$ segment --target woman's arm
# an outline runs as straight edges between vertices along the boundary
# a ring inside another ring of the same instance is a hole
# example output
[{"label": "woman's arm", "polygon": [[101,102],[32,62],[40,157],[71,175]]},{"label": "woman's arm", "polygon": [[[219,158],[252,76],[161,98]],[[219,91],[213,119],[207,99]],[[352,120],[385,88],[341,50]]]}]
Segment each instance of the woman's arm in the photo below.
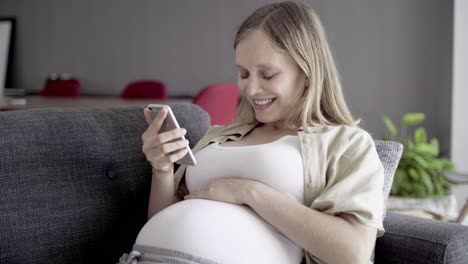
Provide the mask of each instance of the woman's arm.
[{"label": "woman's arm", "polygon": [[148,209],[148,219],[167,207],[180,200],[174,194],[174,163],[181,158],[188,152],[185,147],[189,144],[187,140],[179,140],[186,133],[186,129],[176,129],[165,132],[159,132],[167,115],[168,111],[165,107],[158,114],[154,121],[151,114],[146,107],[144,111],[145,118],[149,126],[142,136],[142,140],[143,144],[142,149],[147,159],[151,163],[152,169],[152,178]]},{"label": "woman's arm", "polygon": [[354,216],[343,214],[336,216],[328,215],[303,205],[296,200],[262,183],[256,181],[234,178],[221,178],[212,181],[209,185],[196,192],[186,195],[183,199],[207,199],[229,203],[250,206],[261,217],[276,228],[288,238],[309,252],[327,263],[369,263],[376,236],[376,228],[366,226],[358,222]]},{"label": "woman's arm", "polygon": [[361,224],[354,216],[347,214],[342,214],[337,216],[333,216],[325,214],[305,206],[294,199],[263,184],[252,181],[244,198],[244,203],[251,207],[260,216],[275,227],[287,237],[303,248],[307,251],[321,259],[327,263],[368,263],[370,259],[375,242],[376,236],[376,228]]},{"label": "woman's arm", "polygon": [[149,202],[148,215],[148,219],[149,219],[156,214],[162,210],[182,200],[184,196],[188,194],[188,191],[185,180],[185,176],[183,176],[180,182],[175,195],[173,191],[175,187],[174,184],[174,175],[168,175],[160,176],[162,175],[156,176],[157,172],[153,172],[150,194]]},{"label": "woman's arm", "polygon": [[172,172],[163,173],[153,172],[152,176],[150,193],[148,211],[148,219],[149,219],[156,214],[165,208],[181,200],[174,195],[174,177]]}]

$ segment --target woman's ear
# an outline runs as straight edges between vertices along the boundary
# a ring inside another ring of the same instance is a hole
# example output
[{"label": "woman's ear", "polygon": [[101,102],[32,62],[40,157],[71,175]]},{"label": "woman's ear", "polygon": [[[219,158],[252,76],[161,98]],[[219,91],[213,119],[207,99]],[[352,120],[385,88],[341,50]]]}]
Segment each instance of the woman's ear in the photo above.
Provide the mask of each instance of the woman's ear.
[{"label": "woman's ear", "polygon": [[309,79],[307,76],[305,82],[305,87],[307,88],[309,85]]}]

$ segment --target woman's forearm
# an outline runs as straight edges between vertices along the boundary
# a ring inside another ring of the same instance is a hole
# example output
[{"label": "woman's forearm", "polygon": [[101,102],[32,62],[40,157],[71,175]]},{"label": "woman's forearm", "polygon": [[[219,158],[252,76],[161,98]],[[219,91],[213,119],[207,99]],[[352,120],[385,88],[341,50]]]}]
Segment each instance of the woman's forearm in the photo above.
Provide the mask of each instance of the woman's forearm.
[{"label": "woman's forearm", "polygon": [[354,217],[348,215],[344,218],[325,214],[307,207],[300,203],[296,200],[281,193],[265,185],[254,183],[245,196],[245,203],[253,209],[260,216],[269,223],[276,227],[280,232],[310,253],[321,259],[327,263],[368,263],[370,258],[375,240],[376,229],[349,220]]},{"label": "woman's forearm", "polygon": [[165,208],[179,201],[179,199],[174,194],[174,179],[173,172],[163,173],[159,173],[153,171],[149,201],[148,212],[148,219],[149,219],[156,214]]}]

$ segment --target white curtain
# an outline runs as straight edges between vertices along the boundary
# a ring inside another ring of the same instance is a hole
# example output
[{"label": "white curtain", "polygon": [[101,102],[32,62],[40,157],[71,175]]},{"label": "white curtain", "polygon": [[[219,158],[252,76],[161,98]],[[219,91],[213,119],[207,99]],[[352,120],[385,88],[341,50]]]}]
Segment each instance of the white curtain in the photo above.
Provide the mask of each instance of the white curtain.
[{"label": "white curtain", "polygon": [[454,25],[453,66],[452,101],[452,123],[451,146],[451,159],[455,164],[458,172],[468,175],[468,0],[454,0]]}]

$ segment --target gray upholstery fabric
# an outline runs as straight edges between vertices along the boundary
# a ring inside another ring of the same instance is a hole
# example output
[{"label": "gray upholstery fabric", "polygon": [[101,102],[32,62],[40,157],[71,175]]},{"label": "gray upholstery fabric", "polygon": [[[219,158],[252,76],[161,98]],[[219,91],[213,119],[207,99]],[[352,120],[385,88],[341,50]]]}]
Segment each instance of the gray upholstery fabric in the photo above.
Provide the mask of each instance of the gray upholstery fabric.
[{"label": "gray upholstery fabric", "polygon": [[375,145],[380,159],[383,165],[385,177],[384,182],[384,196],[386,199],[389,195],[393,181],[394,175],[399,163],[402,153],[403,149],[403,145],[397,142],[389,141],[375,140]]},{"label": "gray upholstery fabric", "polygon": [[376,247],[376,263],[392,264],[399,263],[412,263],[416,264],[439,263],[464,264],[468,263],[468,227],[460,225],[443,222],[424,219],[389,212],[384,222],[386,231],[385,235],[377,240]]},{"label": "gray upholstery fabric", "polygon": [[[151,169],[141,150],[141,136],[147,126],[142,113],[143,108],[130,107],[74,110],[70,109],[52,109],[6,112],[0,112],[0,263],[115,263],[123,253],[131,250],[137,234],[146,221]],[[387,233],[378,240],[376,251],[377,263],[468,263],[468,257],[461,253],[468,228],[426,220],[421,224],[420,219],[390,214],[384,222]],[[209,115],[197,106],[186,104],[172,104],[172,108],[181,126],[187,128],[191,147],[204,135],[209,126]],[[386,196],[391,185],[392,178],[401,150],[397,143],[376,141],[376,147],[385,169]],[[421,258],[413,261],[413,256],[418,249]],[[423,258],[434,254],[438,256],[443,254],[444,258]],[[423,261],[432,259],[441,261]]]},{"label": "gray upholstery fabric", "polygon": [[[143,108],[116,108],[114,109],[70,110],[56,109],[4,112],[0,114],[0,263],[116,263],[123,252],[128,252],[132,247],[137,234],[147,220],[147,203],[152,169],[141,151],[141,136],[147,126],[143,114]],[[189,132],[188,137],[192,146],[202,137],[209,126],[209,117],[202,109],[190,104],[171,105],[178,120]]]},{"label": "gray upholstery fabric", "polygon": [[[403,150],[403,146],[401,143],[390,141],[374,140],[377,152],[384,168],[384,181],[383,192],[385,204],[386,209],[386,202],[390,192],[393,181],[394,175],[399,163]],[[384,219],[386,214],[386,210],[384,210],[383,217]]]}]

